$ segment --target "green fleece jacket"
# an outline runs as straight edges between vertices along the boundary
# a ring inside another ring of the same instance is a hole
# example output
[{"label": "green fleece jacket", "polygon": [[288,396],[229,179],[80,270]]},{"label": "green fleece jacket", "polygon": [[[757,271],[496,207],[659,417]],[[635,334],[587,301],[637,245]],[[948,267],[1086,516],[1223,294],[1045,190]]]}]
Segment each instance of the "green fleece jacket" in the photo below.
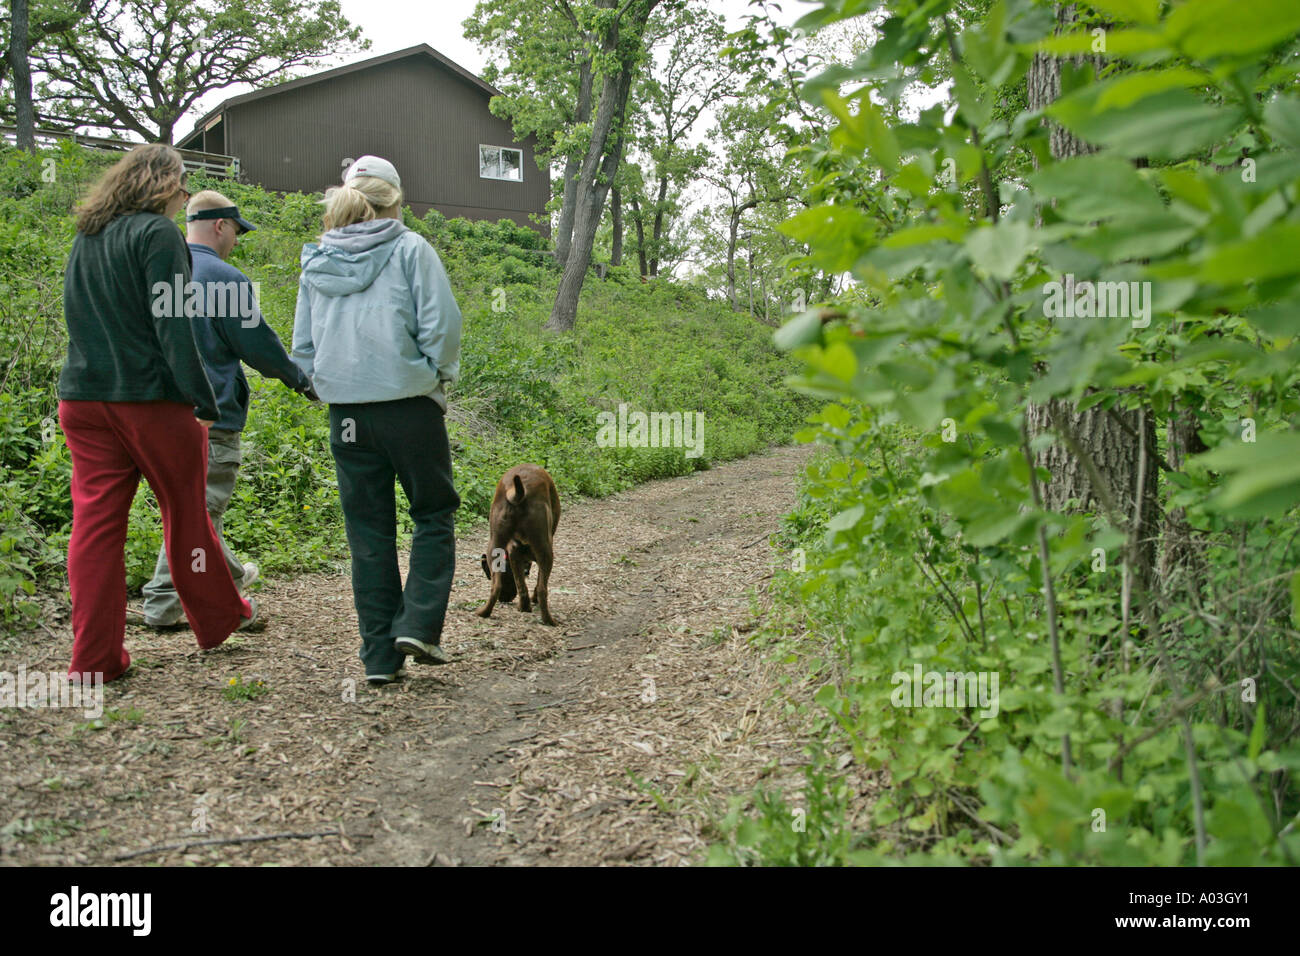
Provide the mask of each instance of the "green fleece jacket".
[{"label": "green fleece jacket", "polygon": [[64,276],[64,309],[69,338],[68,355],[59,378],[59,394],[61,399],[118,402],[171,401],[192,404],[199,419],[216,420],[219,416],[215,397],[196,346],[193,319],[174,309],[176,287],[182,290],[191,280],[190,252],[175,222],[161,215],[142,211],[118,216],[96,235],[76,234]]}]

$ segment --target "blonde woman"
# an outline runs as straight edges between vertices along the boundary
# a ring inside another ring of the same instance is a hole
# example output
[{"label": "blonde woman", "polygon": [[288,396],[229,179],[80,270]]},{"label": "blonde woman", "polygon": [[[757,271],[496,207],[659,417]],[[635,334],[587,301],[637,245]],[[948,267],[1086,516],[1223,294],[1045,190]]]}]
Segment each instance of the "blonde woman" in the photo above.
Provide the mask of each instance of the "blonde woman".
[{"label": "blonde woman", "polygon": [[[460,502],[453,484],[450,449],[444,422],[446,403],[444,384],[458,377],[461,316],[441,261],[431,245],[399,221],[402,198],[400,177],[390,162],[365,155],[346,170],[343,185],[326,193],[323,237],[304,246],[291,356],[310,377],[320,400],[329,403],[331,444],[352,560],[352,583],[362,642],[360,654],[368,681],[379,686],[399,678],[406,655],[422,663],[447,663],[440,641],[454,570],[454,513]],[[415,527],[405,587],[400,577],[396,543],[395,480],[402,483]]]},{"label": "blonde woman", "polygon": [[159,502],[167,554],[181,556],[170,566],[176,589],[200,648],[219,646],[235,629],[257,629],[256,605],[241,599],[206,509],[207,429],[218,416],[217,403],[196,346],[190,319],[173,308],[192,276],[188,249],[173,219],[189,197],[181,155],[169,146],[153,144],[135,148],[103,175],[78,209],[76,233],[64,276],[64,307],[69,339],[68,354],[59,379],[59,417],[72,460],[73,521],[67,561],[74,636],[70,673],[102,673],[106,682],[123,674],[131,660],[124,646],[126,595],[124,554],[130,506],[143,473]]}]

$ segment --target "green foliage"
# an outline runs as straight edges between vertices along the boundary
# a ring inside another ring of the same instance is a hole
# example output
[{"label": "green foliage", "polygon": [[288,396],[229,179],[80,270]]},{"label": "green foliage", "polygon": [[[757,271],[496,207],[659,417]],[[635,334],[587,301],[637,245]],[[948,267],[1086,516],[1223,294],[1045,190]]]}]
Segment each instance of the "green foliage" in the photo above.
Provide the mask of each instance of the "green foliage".
[{"label": "green foliage", "polygon": [[71,470],[65,447],[53,420],[44,412],[48,406],[41,392],[31,389],[16,393],[0,392],[0,589],[0,628],[31,626],[40,608],[34,600],[38,575],[43,569],[60,564],[62,557],[58,535],[46,535],[44,528],[61,529],[66,511]]},{"label": "green foliage", "polygon": [[[833,801],[842,783],[824,753],[847,746],[854,769],[889,773],[866,826],[839,815],[831,827],[792,836],[787,798],[762,790],[725,822],[718,860],[763,863],[901,861],[1139,865],[1298,863],[1298,729],[1295,523],[1300,516],[1300,347],[1294,316],[1300,301],[1296,47],[1293,6],[1258,15],[1215,0],[1160,4],[1103,2],[1046,50],[1102,53],[1100,75],[1064,64],[1063,94],[1045,113],[1098,151],[1056,160],[1037,112],[993,113],[994,100],[1016,101],[1033,53],[1055,26],[1051,4],[1000,0],[963,29],[952,3],[832,3],[803,18],[808,28],[881,7],[881,44],[806,90],[836,118],[822,149],[810,152],[814,206],[787,225],[822,269],[850,269],[857,283],[829,314],[816,310],[788,322],[777,339],[806,364],[794,387],[827,403],[801,435],[836,451],[810,471],[789,530],[808,551],[808,571],[784,582],[816,642],[832,641],[840,657],[808,712],[826,736],[810,756],[803,800]],[[1139,413],[1156,424],[1156,457],[1185,429],[1211,450],[1195,458],[1171,457],[1155,489],[1165,524],[1139,529],[1127,515],[1044,507],[1037,454],[1062,435],[1031,431],[1031,406],[1052,400]],[[903,694],[915,668],[999,677],[998,707],[918,705]],[[1110,316],[1052,310],[1053,285],[1068,275],[1081,282],[1148,283],[1147,303]],[[933,70],[935,50],[951,55],[949,100],[906,120],[884,122],[905,86]],[[1159,567],[1145,581],[1129,559],[1145,536],[1158,536]],[[845,99],[837,91],[846,80],[867,84]]]}]

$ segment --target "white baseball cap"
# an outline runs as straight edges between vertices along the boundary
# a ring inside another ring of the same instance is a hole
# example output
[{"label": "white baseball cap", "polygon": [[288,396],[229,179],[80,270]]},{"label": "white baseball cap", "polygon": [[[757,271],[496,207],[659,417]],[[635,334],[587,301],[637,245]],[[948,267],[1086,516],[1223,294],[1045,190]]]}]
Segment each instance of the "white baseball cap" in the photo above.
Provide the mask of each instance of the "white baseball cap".
[{"label": "white baseball cap", "polygon": [[359,176],[366,176],[376,178],[389,183],[400,190],[401,186],[400,178],[392,163],[382,158],[371,155],[365,155],[353,163],[344,174],[343,181],[347,183]]}]

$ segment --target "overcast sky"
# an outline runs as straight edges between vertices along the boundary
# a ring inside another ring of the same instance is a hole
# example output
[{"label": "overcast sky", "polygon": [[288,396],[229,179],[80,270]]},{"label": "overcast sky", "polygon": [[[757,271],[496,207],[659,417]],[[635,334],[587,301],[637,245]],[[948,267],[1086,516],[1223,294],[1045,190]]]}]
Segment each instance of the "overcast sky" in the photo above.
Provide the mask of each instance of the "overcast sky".
[{"label": "overcast sky", "polygon": [[[486,60],[475,44],[463,36],[462,22],[474,12],[475,0],[432,0],[426,4],[414,3],[409,0],[342,0],[342,9],[348,19],[362,28],[364,37],[371,41],[371,48],[363,53],[333,58],[333,63],[300,71],[306,74],[389,53],[425,42],[474,74],[481,75]],[[228,98],[250,90],[248,85],[240,85],[213,92],[199,101],[187,117],[177,125],[178,136],[189,134],[195,120]],[[708,0],[709,8],[724,15],[730,29],[738,29],[749,6],[749,0]],[[802,0],[778,0],[782,12],[773,11],[781,22],[792,23],[812,7]]]}]

